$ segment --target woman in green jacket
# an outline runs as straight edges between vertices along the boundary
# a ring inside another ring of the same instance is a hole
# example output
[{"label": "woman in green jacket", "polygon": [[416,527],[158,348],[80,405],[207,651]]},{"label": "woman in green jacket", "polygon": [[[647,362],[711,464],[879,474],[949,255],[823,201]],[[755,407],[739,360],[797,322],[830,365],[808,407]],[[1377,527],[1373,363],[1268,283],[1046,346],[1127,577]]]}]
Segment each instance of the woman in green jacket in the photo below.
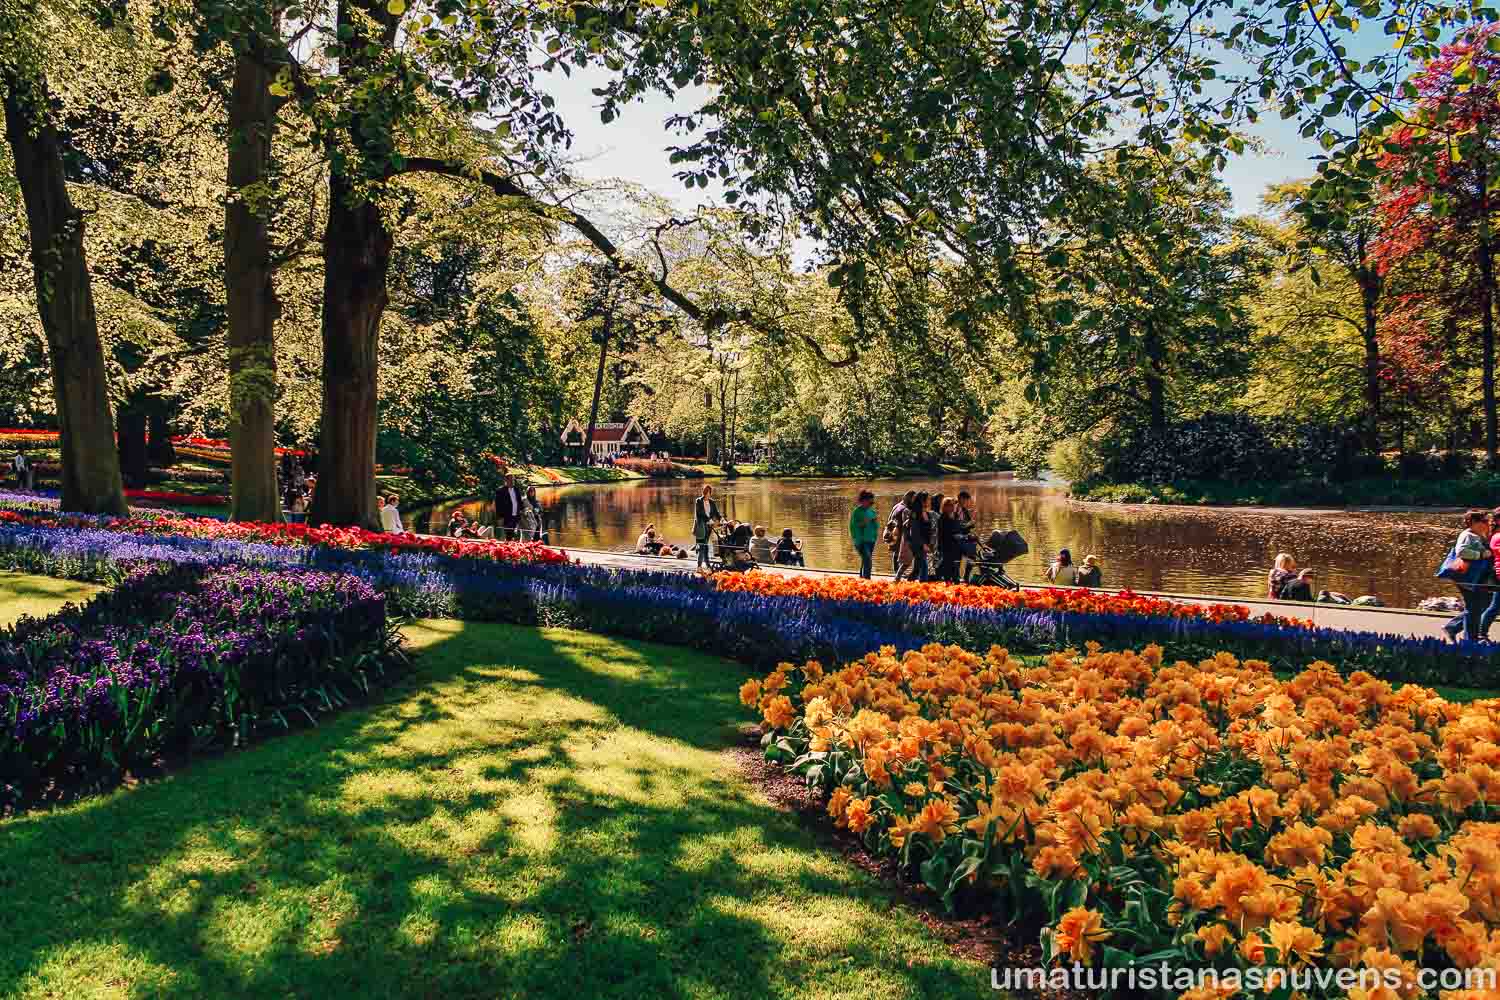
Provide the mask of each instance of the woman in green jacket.
[{"label": "woman in green jacket", "polygon": [[860,577],[867,579],[871,578],[873,553],[880,536],[879,518],[874,509],[874,493],[868,490],[862,490],[859,495],[857,503],[851,513],[849,527],[851,538],[861,561]]}]

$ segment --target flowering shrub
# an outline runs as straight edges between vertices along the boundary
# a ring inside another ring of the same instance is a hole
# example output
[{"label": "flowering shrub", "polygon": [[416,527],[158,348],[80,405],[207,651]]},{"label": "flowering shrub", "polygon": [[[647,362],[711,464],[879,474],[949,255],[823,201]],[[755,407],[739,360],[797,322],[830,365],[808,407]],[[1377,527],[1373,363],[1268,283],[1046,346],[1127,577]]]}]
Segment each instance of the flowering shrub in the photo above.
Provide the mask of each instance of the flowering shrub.
[{"label": "flowering shrub", "polygon": [[208,506],[229,504],[230,496],[221,494],[191,494],[172,491],[165,491],[134,489],[125,489],[126,498],[167,503],[201,505]]},{"label": "flowering shrub", "polygon": [[676,478],[701,477],[702,473],[698,470],[668,460],[631,457],[618,457],[613,460],[614,467],[638,473],[649,477],[662,478]]},{"label": "flowering shrub", "polygon": [[341,704],[383,673],[395,641],[386,624],[386,598],[354,577],[304,571],[158,564],[134,569],[116,589],[43,619],[26,618],[0,633],[0,776],[0,806],[37,795],[46,789],[106,779],[155,761],[161,754],[191,751],[228,740],[241,742],[267,723],[287,724],[285,712],[311,713]]},{"label": "flowering shrub", "polygon": [[1488,814],[1500,764],[1500,699],[1460,706],[1413,685],[1397,689],[1362,672],[1346,678],[1322,661],[1284,682],[1264,664],[1221,653],[1198,663],[1164,663],[1162,651],[1058,653],[1034,667],[995,647],[985,656],[934,645],[900,656],[885,648],[830,672],[817,662],[785,664],[739,693],[765,726],[767,753],[825,792],[831,821],[917,875],[950,903],[958,893],[980,891],[1001,896],[1013,917],[1043,925],[1048,958],[1117,966],[1132,960],[1220,970],[1321,965],[1396,970],[1412,986],[1418,966],[1500,966],[1500,827]]},{"label": "flowering shrub", "polygon": [[[1251,620],[1249,608],[1240,605],[1184,603],[1122,591],[1115,593],[1069,588],[1014,591],[1002,588],[935,582],[896,581],[838,576],[724,573],[713,578],[720,590],[876,603],[930,603],[972,608],[1015,609],[1192,619],[1220,622]],[[1312,628],[1311,621],[1265,614],[1254,619],[1258,623],[1292,627]]]}]

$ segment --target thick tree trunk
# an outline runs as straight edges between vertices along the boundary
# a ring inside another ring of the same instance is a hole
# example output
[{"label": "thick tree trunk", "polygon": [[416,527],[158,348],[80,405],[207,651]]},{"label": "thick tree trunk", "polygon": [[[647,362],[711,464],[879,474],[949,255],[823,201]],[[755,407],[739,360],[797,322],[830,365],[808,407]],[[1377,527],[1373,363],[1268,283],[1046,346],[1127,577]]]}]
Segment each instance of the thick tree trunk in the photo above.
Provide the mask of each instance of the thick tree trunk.
[{"label": "thick tree trunk", "polygon": [[121,406],[118,417],[117,442],[122,480],[133,488],[140,488],[146,485],[148,466],[147,428],[148,420],[146,412],[138,406]]},{"label": "thick tree trunk", "polygon": [[273,77],[254,51],[238,54],[229,106],[228,181],[224,238],[226,299],[228,324],[232,487],[231,520],[275,523],[282,518],[276,471],[274,409],[277,387],[274,332],[280,308],[273,287],[268,220],[271,208],[264,187],[269,175],[275,114],[270,87]]},{"label": "thick tree trunk", "polygon": [[375,445],[378,411],[378,343],[380,322],[388,300],[387,281],[393,242],[377,207],[363,193],[352,190],[349,180],[336,168],[331,177],[329,215],[324,242],[325,282],[322,322],[323,358],[323,391],[318,475],[309,521],[314,524],[356,525],[379,530],[375,498]]},{"label": "thick tree trunk", "polygon": [[84,219],[68,197],[58,132],[47,122],[49,99],[44,79],[24,80],[11,73],[0,73],[8,140],[13,153],[16,176],[26,208],[38,311],[48,343],[62,456],[61,507],[64,511],[125,515],[126,506],[110,408],[105,360],[100,340],[84,246]]},{"label": "thick tree trunk", "polygon": [[591,407],[585,437],[583,452],[585,464],[592,460],[592,446],[595,434],[602,391],[602,386],[606,365],[607,353],[611,329],[611,317],[607,313],[603,320],[601,331],[600,352],[593,392]]},{"label": "thick tree trunk", "polygon": [[149,413],[148,462],[159,468],[165,468],[175,464],[177,456],[171,438],[169,414],[162,404],[158,403]]}]

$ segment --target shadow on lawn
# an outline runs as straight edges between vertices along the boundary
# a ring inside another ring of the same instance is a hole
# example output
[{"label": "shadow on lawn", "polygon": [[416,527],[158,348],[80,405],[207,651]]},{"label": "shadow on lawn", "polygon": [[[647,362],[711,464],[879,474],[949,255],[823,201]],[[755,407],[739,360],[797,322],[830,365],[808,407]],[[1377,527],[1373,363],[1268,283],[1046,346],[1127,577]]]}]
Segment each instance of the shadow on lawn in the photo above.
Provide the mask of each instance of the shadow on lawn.
[{"label": "shadow on lawn", "polygon": [[878,995],[972,996],[986,987],[983,969],[953,960],[909,918],[888,915],[892,898],[872,881],[818,850],[795,819],[752,801],[716,753],[731,740],[740,667],[687,652],[572,633],[446,623],[422,628],[453,633],[425,647],[416,677],[376,709],[351,711],[319,727],[194,767],[172,779],[81,807],[0,824],[0,888],[13,901],[0,919],[0,993],[97,990],[135,996],[404,996],[645,997],[814,995],[878,990]]}]

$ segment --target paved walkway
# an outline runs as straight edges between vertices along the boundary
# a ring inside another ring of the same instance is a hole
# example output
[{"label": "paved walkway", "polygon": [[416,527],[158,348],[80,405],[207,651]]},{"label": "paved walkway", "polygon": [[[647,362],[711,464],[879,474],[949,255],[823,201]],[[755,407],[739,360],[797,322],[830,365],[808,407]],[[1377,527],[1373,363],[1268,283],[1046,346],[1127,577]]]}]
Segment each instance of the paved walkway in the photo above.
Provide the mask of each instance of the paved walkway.
[{"label": "paved walkway", "polygon": [[[1373,632],[1398,636],[1445,639],[1442,626],[1452,615],[1415,610],[1304,603],[1259,601],[1230,596],[1168,593],[1136,591],[1184,603],[1225,603],[1247,606],[1255,617],[1266,613],[1310,619],[1319,627]],[[644,556],[626,553],[564,547],[569,555],[585,563],[617,568],[696,572],[695,558],[679,559]],[[772,572],[796,575],[856,575],[853,571],[809,569],[769,566],[762,566],[756,572]],[[1119,592],[1108,588],[1102,588],[1107,593]],[[1044,589],[1028,586],[1024,589]],[[887,578],[890,574],[876,574]]]}]

